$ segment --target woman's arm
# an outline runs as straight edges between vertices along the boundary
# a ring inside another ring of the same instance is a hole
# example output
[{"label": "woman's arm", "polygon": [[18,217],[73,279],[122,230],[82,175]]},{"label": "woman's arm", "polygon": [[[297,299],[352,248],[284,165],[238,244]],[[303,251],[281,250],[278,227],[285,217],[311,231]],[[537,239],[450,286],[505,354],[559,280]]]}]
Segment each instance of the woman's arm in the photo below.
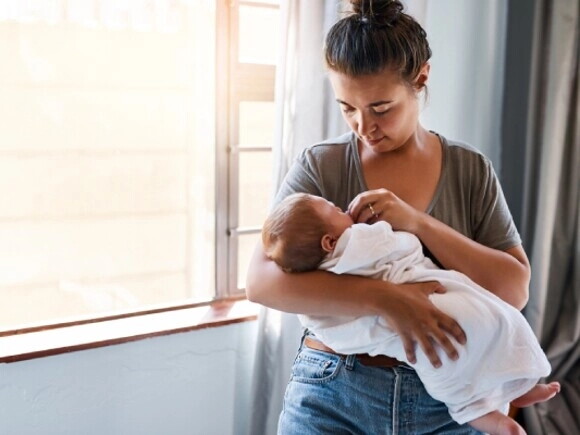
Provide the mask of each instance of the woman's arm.
[{"label": "woman's arm", "polygon": [[446,269],[453,269],[465,274],[477,283],[521,311],[526,304],[528,299],[528,290],[530,279],[530,265],[524,250],[521,246],[516,246],[505,251],[496,250],[482,245],[468,238],[432,217],[423,212],[418,218],[412,232],[417,235],[430,251]]},{"label": "woman's arm", "polygon": [[373,222],[374,219],[367,204],[372,204],[373,210],[379,215],[379,219],[387,221],[394,229],[410,232],[418,236],[422,242],[444,267],[464,273],[474,281],[521,311],[527,302],[530,276],[530,267],[526,254],[520,245],[504,251],[496,250],[477,243],[436,219],[423,212],[418,211],[386,189],[377,189],[359,194],[349,207],[350,214],[357,222]]},{"label": "woman's arm", "polygon": [[313,315],[345,315],[349,316],[378,315],[384,318],[401,337],[409,362],[415,362],[415,342],[419,345],[435,367],[439,367],[441,363],[435,349],[435,344],[439,344],[452,359],[457,358],[457,353],[448,335],[452,336],[460,343],[465,343],[465,335],[457,322],[439,310],[430,302],[428,295],[435,292],[442,293],[446,291],[440,284],[433,282],[398,285],[379,280],[350,275],[336,275],[329,272],[319,271],[300,273],[285,273],[272,261],[265,256],[261,244],[258,244],[249,267],[246,288],[247,296],[249,300],[283,311]]}]

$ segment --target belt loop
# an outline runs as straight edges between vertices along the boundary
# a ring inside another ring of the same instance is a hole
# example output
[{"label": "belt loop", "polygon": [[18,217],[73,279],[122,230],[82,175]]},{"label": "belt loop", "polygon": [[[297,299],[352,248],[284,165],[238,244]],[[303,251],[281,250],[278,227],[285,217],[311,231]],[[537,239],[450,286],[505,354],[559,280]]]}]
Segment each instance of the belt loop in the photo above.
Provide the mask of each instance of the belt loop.
[{"label": "belt loop", "polygon": [[299,359],[301,352],[304,346],[304,341],[308,334],[308,329],[304,328],[302,336],[300,340],[300,344],[297,351],[296,355],[294,359],[294,364]]},{"label": "belt loop", "polygon": [[352,354],[350,354],[346,356],[345,365],[346,369],[352,371],[354,366],[354,363],[356,359],[356,355]]},{"label": "belt loop", "polygon": [[306,338],[306,337],[310,335],[310,331],[306,328],[303,328],[303,332],[300,341],[299,352],[304,346],[304,342]]}]

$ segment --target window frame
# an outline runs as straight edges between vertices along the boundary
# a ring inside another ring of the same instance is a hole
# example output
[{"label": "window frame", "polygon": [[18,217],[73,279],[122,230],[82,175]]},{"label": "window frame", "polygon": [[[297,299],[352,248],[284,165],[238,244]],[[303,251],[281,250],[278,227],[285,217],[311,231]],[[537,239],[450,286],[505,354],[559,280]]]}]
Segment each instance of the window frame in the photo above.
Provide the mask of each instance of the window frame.
[{"label": "window frame", "polygon": [[[228,173],[228,180],[221,179],[217,180],[218,189],[217,196],[219,205],[218,210],[225,210],[222,217],[218,218],[216,230],[216,297],[236,297],[244,293],[245,289],[238,287],[239,236],[261,233],[261,226],[239,227],[239,203],[238,199],[239,183],[239,153],[273,152],[273,147],[251,147],[239,145],[239,104],[244,101],[274,101],[276,66],[272,65],[245,63],[239,62],[239,6],[257,7],[267,9],[280,9],[280,4],[240,0],[236,1],[222,0],[230,6],[221,10],[218,6],[218,28],[221,23],[228,30],[229,50],[219,50],[224,42],[218,39],[224,36],[224,32],[218,32],[217,90],[218,100],[215,107],[228,107],[228,110],[216,113],[217,132],[218,164],[217,173]],[[217,269],[219,264],[227,264],[227,274],[220,274]],[[225,241],[220,240],[220,235],[225,235]],[[222,76],[227,70],[227,77]],[[226,112],[228,119],[223,119]]]},{"label": "window frame", "polygon": [[[260,233],[261,227],[238,227],[239,153],[272,152],[272,147],[239,147],[239,102],[244,101],[274,101],[275,65],[240,63],[238,59],[238,23],[240,6],[280,9],[280,4],[238,0],[215,0],[216,15],[215,54],[216,70],[215,99],[215,190],[215,268],[214,272],[215,292],[213,298],[207,301],[188,303],[184,300],[141,309],[129,309],[109,314],[93,314],[71,319],[27,325],[0,331],[0,339],[21,335],[38,333],[43,331],[87,325],[92,323],[101,324],[139,316],[150,316],[176,310],[193,309],[206,306],[219,307],[225,304],[235,304],[245,300],[245,289],[238,287],[238,239],[240,235]],[[252,314],[241,316],[225,314],[220,324],[245,320],[255,320],[257,312],[253,309]],[[82,348],[98,347],[107,344],[92,343]],[[203,328],[204,324],[196,324],[193,329]],[[162,335],[164,330],[161,326],[158,335]],[[119,336],[124,336],[121,330]]]}]

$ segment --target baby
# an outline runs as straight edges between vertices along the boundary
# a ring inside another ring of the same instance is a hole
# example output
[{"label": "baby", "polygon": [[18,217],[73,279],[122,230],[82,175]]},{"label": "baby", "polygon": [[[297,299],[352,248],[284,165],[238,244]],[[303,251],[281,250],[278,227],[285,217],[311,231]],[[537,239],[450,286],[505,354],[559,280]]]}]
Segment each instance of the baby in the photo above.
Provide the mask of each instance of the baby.
[{"label": "baby", "polygon": [[[517,423],[499,411],[511,402],[520,408],[552,398],[561,388],[557,382],[536,385],[539,379],[548,375],[551,367],[526,320],[521,313],[459,272],[440,269],[429,259],[424,256],[419,238],[410,233],[393,230],[387,222],[380,221],[372,225],[354,223],[349,215],[321,197],[298,193],[288,197],[275,208],[264,224],[262,238],[266,255],[287,272],[304,272],[318,268],[339,274],[353,274],[386,280],[394,283],[438,281],[447,289],[446,293],[429,295],[433,304],[459,322],[469,339],[464,347],[453,341],[459,353],[458,360],[450,360],[443,351],[440,356],[443,366],[434,368],[423,352],[418,352],[416,363],[412,365],[431,396],[446,404],[453,419],[460,424],[468,423],[475,429],[492,434],[503,434],[509,428],[525,433]],[[349,317],[319,317],[300,315],[300,321],[323,343],[339,354],[367,353],[371,355],[386,355],[408,363],[402,341],[383,319],[377,316]]]}]

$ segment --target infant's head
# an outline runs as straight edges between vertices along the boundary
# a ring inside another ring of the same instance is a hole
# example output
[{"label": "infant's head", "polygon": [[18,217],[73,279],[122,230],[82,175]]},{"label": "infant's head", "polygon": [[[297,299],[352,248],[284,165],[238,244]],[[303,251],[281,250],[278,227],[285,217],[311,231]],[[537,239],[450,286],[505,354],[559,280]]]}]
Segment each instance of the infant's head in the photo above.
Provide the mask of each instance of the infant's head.
[{"label": "infant's head", "polygon": [[353,224],[352,218],[330,202],[320,197],[302,193],[298,193],[289,196],[285,199],[271,212],[262,229],[262,239],[266,255],[280,266],[285,272],[301,272],[316,269],[328,253],[333,251],[337,240],[344,231]]}]

